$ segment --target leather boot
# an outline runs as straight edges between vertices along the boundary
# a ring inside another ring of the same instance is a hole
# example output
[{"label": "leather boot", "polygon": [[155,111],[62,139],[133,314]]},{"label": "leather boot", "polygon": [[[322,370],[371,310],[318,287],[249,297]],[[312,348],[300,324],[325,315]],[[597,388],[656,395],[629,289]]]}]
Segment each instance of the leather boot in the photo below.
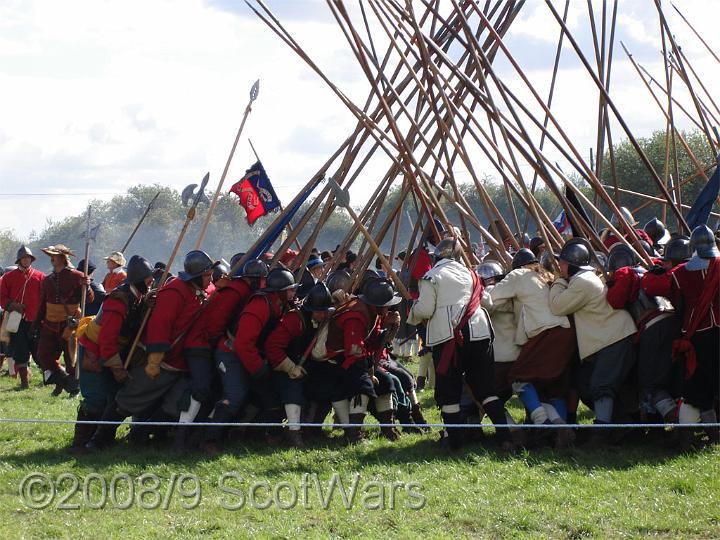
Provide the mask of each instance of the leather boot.
[{"label": "leather boot", "polygon": [[[507,426],[507,421],[506,412],[503,403],[498,399],[482,404],[485,412],[494,425],[498,426],[502,425]],[[508,427],[496,427],[495,430],[496,431],[495,438],[503,450],[512,451],[516,450],[515,445],[511,439]]]},{"label": "leather boot", "polygon": [[[74,454],[79,455],[87,453],[86,444],[90,441],[98,426],[94,424],[83,424],[75,423],[74,435],[71,447],[70,452]],[[82,404],[80,404],[77,413],[77,421],[96,421],[100,419],[101,415],[97,413],[86,411]]]},{"label": "leather boot", "polygon": [[423,415],[419,404],[415,403],[417,404],[412,405],[411,411],[410,413],[414,423],[419,426],[422,431],[430,431],[430,429],[427,425],[427,422]]},{"label": "leather boot", "polygon": [[77,379],[72,375],[67,375],[63,382],[62,389],[66,391],[71,397],[76,397],[79,393],[79,383]]},{"label": "leather boot", "polygon": [[426,377],[424,376],[418,376],[416,379],[416,390],[417,392],[421,392],[425,388],[426,382]]},{"label": "leather boot", "polygon": [[20,389],[24,390],[29,388],[29,370],[27,366],[23,366],[18,369],[19,374],[21,382]]},{"label": "leather boot", "polygon": [[[462,432],[463,428],[445,427],[445,436],[441,441],[442,444],[447,446],[450,451],[455,451],[461,448],[464,442],[464,435]],[[462,415],[460,412],[454,413],[449,413],[441,412],[441,416],[445,424],[458,424],[462,423]]]},{"label": "leather boot", "polygon": [[[386,438],[391,441],[395,441],[399,439],[401,435],[400,433],[394,425],[390,426],[383,426],[380,428],[382,435]],[[376,413],[376,417],[379,423],[384,424],[394,424],[393,412],[391,409],[386,411]]]},{"label": "leather boot", "polygon": [[422,433],[421,429],[415,426],[415,422],[411,415],[411,411],[403,407],[399,407],[397,411],[397,418],[400,424],[411,424],[410,426],[406,426],[401,429],[405,432],[412,433]]},{"label": "leather boot", "polygon": [[353,424],[353,427],[344,428],[346,438],[349,444],[355,444],[359,442],[363,437],[362,425],[364,424],[365,413],[353,413],[349,415],[349,420],[350,424]]},{"label": "leather boot", "polygon": [[[597,427],[591,429],[592,433],[585,443],[585,446],[592,448],[603,448],[609,446],[612,442],[611,438],[612,434],[610,428]],[[607,422],[601,422],[596,420],[594,424],[598,426],[603,426]]]},{"label": "leather boot", "polygon": [[285,433],[285,439],[287,444],[291,447],[300,449],[301,448],[306,448],[300,430],[287,430]]},{"label": "leather boot", "polygon": [[[86,449],[94,451],[100,450],[114,444],[117,430],[119,426],[116,424],[100,424],[97,428],[91,438],[85,446]],[[105,410],[100,420],[112,422],[123,422],[130,414],[120,410],[113,401]]]}]

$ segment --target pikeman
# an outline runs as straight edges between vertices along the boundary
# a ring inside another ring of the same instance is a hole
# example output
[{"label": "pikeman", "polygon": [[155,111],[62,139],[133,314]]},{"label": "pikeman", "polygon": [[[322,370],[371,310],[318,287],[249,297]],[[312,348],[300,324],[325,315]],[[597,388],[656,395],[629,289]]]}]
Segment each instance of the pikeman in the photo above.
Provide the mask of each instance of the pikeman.
[{"label": "pikeman", "polygon": [[[690,239],[690,250],[693,254],[692,258],[668,271],[660,266],[653,266],[645,276],[642,283],[644,291],[650,295],[666,296],[678,310],[682,310],[683,318],[680,338],[672,343],[673,356],[685,361],[686,378],[683,390],[683,402],[679,411],[679,424],[717,423],[715,408],[718,399],[720,375],[720,291],[720,254],[711,229],[704,224],[693,229]],[[694,435],[691,429],[682,432],[684,448],[692,445]],[[718,429],[708,430],[709,439],[716,443],[720,440]]]},{"label": "pikeman", "polygon": [[[87,325],[79,339],[78,360],[80,367],[80,388],[82,400],[78,408],[77,421],[99,420],[107,407],[114,401],[117,391],[127,378],[128,374],[124,366],[129,350],[138,331],[147,306],[148,291],[153,281],[153,269],[149,262],[136,254],[130,260],[127,266],[127,276],[124,282],[113,290],[105,299],[99,312]],[[96,425],[76,424],[72,448],[75,452],[82,452],[95,431]]]},{"label": "pikeman", "polygon": [[[614,416],[622,418],[622,412],[615,406],[622,386],[635,363],[633,339],[637,327],[627,311],[613,309],[606,297],[606,287],[590,264],[590,252],[586,245],[570,239],[563,247],[558,255],[561,276],[552,283],[550,290],[550,311],[559,316],[573,315],[581,364],[578,371],[579,394],[585,403],[593,407],[597,425],[609,424]],[[603,444],[610,441],[605,429],[595,429],[588,444]]]},{"label": "pikeman", "polygon": [[[184,271],[158,291],[153,311],[149,319],[144,339],[147,360],[146,364],[135,367],[129,372],[129,379],[117,393],[114,401],[104,412],[102,420],[120,422],[130,415],[147,415],[149,409],[166,399],[179,399],[183,396],[175,396],[173,391],[180,387],[179,383],[192,368],[184,355],[187,334],[206,303],[206,289],[210,283],[214,263],[206,253],[195,249],[186,255],[183,263]],[[175,448],[179,449],[184,443],[188,427],[200,410],[200,401],[191,397],[188,405],[180,413],[180,422],[187,425],[177,427]],[[86,446],[92,449],[105,447],[114,441],[117,425],[101,425]],[[192,393],[196,394],[200,379],[193,381]]]},{"label": "pikeman", "polygon": [[104,258],[107,266],[108,272],[104,278],[102,284],[106,292],[109,293],[123,282],[127,275],[125,268],[126,260],[122,252],[116,251]]},{"label": "pikeman", "polygon": [[667,235],[667,231],[664,225],[656,216],[645,224],[643,228],[644,231],[652,241],[652,245],[655,250],[659,252],[662,250],[662,246],[659,242]]},{"label": "pikeman", "polygon": [[653,296],[646,294],[641,285],[647,270],[640,265],[634,252],[625,244],[618,244],[610,250],[607,262],[607,300],[614,309],[626,309],[632,316],[638,329],[636,340],[637,346],[638,376],[641,395],[641,413],[647,414],[657,411],[666,423],[675,423],[677,419],[677,407],[676,398],[680,396],[680,389],[677,384],[681,379],[677,369],[678,364],[672,361],[672,341],[679,337],[679,322],[674,315],[673,307],[667,299],[661,296]]},{"label": "pikeman", "polygon": [[[194,326],[189,341],[201,340],[194,345],[198,349],[205,349],[207,354],[214,354],[214,366],[222,382],[222,397],[215,405],[211,421],[219,423],[229,422],[237,415],[245,401],[248,393],[247,374],[233,350],[233,341],[238,329],[238,322],[241,312],[252,295],[264,286],[268,273],[268,268],[266,263],[257,259],[251,259],[238,269],[227,285],[219,289],[210,299],[204,314]],[[217,444],[224,430],[220,428],[209,428],[202,446],[207,453],[214,454],[218,452]],[[245,255],[241,253],[232,257],[230,264],[231,269]]]},{"label": "pikeman", "polygon": [[[474,398],[480,402],[493,423],[500,425],[506,424],[505,412],[502,403],[494,393],[494,368],[492,327],[486,312],[480,306],[483,287],[476,273],[460,263],[461,248],[457,238],[448,238],[438,243],[435,250],[435,265],[424,276],[420,283],[419,299],[412,306],[408,319],[412,325],[427,321],[427,345],[431,347],[436,371],[435,401],[440,408],[443,421],[447,424],[461,424],[460,402],[464,383],[467,383]],[[464,442],[463,428],[446,428],[447,444],[451,450],[458,449]],[[502,428],[495,430],[504,448],[511,449],[513,445],[509,440],[507,430]]]},{"label": "pikeman", "polygon": [[268,336],[265,342],[266,357],[273,370],[271,375],[272,387],[267,390],[273,392],[275,400],[283,405],[286,417],[290,425],[286,433],[289,444],[297,448],[304,447],[300,426],[295,424],[300,423],[302,407],[305,404],[302,381],[307,372],[302,366],[309,353],[308,348],[314,344],[314,338],[318,328],[335,311],[329,289],[324,283],[318,283],[307,293],[300,308],[291,310],[284,315]]},{"label": "pikeman", "polygon": [[17,268],[4,274],[0,283],[0,306],[4,311],[20,313],[22,317],[16,331],[10,333],[9,355],[13,360],[20,376],[22,390],[30,386],[28,380],[29,374],[28,368],[31,352],[35,357],[36,343],[36,335],[33,330],[34,323],[37,317],[40,306],[42,281],[46,275],[31,266],[35,259],[30,249],[23,245],[17,251],[16,262]]},{"label": "pikeman", "polygon": [[[267,422],[282,422],[283,414],[280,403],[276,401],[272,385],[272,372],[274,366],[268,360],[265,354],[265,341],[283,315],[289,310],[293,303],[297,287],[292,272],[283,268],[275,268],[268,273],[265,287],[251,297],[241,313],[234,341],[234,350],[248,376],[241,383],[252,391],[262,408],[261,418]],[[268,442],[273,443],[277,442],[277,429],[268,429],[266,433]],[[302,368],[295,366],[288,366],[295,378],[301,377]]]},{"label": "pikeman", "polygon": [[[40,305],[35,325],[39,332],[36,358],[44,371],[44,383],[56,385],[53,395],[58,396],[63,389],[73,396],[78,394],[78,385],[75,376],[75,365],[76,341],[74,335],[81,313],[80,304],[83,290],[87,290],[86,301],[91,303],[95,297],[90,285],[90,278],[73,268],[69,258],[74,255],[70,249],[60,244],[41,249],[49,256],[54,271],[45,277],[42,283]],[[59,365],[59,356],[63,354],[66,370]]]}]

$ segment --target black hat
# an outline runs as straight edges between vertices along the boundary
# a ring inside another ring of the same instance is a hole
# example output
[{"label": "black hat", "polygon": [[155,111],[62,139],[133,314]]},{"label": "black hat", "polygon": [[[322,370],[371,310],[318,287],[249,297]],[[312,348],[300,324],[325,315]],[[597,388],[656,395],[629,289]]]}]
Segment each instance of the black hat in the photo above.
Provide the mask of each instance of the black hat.
[{"label": "black hat", "polygon": [[131,284],[139,283],[152,276],[154,270],[150,265],[149,261],[138,255],[133,255],[127,263],[127,274],[126,281]]},{"label": "black hat", "polygon": [[665,246],[662,259],[666,261],[686,261],[690,259],[692,255],[692,252],[690,248],[690,238],[684,235],[680,235],[669,240]]},{"label": "black hat", "polygon": [[525,248],[522,248],[517,251],[513,257],[512,262],[512,269],[514,270],[522,267],[529,264],[538,262],[538,260],[533,252],[529,249]]},{"label": "black hat", "polygon": [[331,294],[327,286],[323,283],[316,283],[309,291],[302,304],[301,308],[306,311],[317,312],[327,312],[331,313],[335,311],[335,309],[332,305],[332,299]]},{"label": "black hat", "polygon": [[357,297],[364,303],[377,307],[386,307],[398,304],[402,299],[396,292],[392,285],[388,280],[380,279],[373,279],[363,288],[363,292]]},{"label": "black hat", "polygon": [[[96,269],[96,267],[91,260],[88,263],[87,274],[89,275],[93,273]],[[78,263],[77,268],[80,272],[85,272],[85,258]]]},{"label": "black hat", "polygon": [[606,271],[613,272],[621,268],[630,266],[631,267],[637,265],[637,259],[635,254],[626,244],[617,244],[610,249],[605,266]]},{"label": "black hat", "polygon": [[283,268],[274,268],[267,274],[266,287],[261,290],[267,292],[277,292],[292,289],[296,289],[299,285],[295,283],[293,274],[290,271]]}]

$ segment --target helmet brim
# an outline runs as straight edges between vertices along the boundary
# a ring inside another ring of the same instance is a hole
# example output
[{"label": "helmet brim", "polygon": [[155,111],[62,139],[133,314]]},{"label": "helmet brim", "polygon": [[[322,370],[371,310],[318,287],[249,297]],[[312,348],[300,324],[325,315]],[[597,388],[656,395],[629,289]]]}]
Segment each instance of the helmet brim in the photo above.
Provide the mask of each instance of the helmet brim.
[{"label": "helmet brim", "polygon": [[279,292],[293,289],[297,289],[300,285],[296,283],[289,286],[282,288],[276,289],[278,288],[265,287],[259,290],[262,292]]},{"label": "helmet brim", "polygon": [[364,303],[377,307],[388,307],[396,305],[402,301],[402,297],[396,293],[389,301],[383,304],[378,304],[373,302],[369,300],[365,294],[358,295],[358,298]]}]

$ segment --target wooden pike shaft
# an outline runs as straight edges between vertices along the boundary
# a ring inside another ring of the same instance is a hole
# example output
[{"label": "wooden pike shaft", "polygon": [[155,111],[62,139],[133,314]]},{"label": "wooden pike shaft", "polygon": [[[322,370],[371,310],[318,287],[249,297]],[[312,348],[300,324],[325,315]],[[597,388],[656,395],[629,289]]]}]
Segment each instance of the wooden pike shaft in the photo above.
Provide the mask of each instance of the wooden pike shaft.
[{"label": "wooden pike shaft", "polygon": [[127,248],[134,237],[136,233],[151,209],[154,203],[159,196],[161,192],[159,190],[148,205],[142,216],[131,233],[121,250],[124,253]]},{"label": "wooden pike shaft", "polygon": [[711,55],[720,63],[720,58],[711,48],[702,37],[679,10],[671,1],[671,5],[696,36],[706,48]]},{"label": "wooden pike shaft", "polygon": [[[657,203],[666,206],[668,205],[668,202],[664,199],[657,197],[621,188],[618,190],[622,193],[650,201],[648,204]],[[682,209],[690,209],[691,206],[684,204],[680,205]],[[720,214],[713,212],[709,213],[713,217],[719,217],[720,219]],[[611,186],[603,185],[604,188],[609,189],[615,189]],[[638,208],[633,211],[636,211],[641,208]],[[644,207],[648,205],[642,206]]]},{"label": "wooden pike shaft", "polygon": [[241,123],[232,146],[220,180],[214,194],[207,212],[195,245],[196,250],[200,250],[214,211],[228,171],[240,137],[247,119],[252,109],[253,97],[251,97],[245,109]]}]

